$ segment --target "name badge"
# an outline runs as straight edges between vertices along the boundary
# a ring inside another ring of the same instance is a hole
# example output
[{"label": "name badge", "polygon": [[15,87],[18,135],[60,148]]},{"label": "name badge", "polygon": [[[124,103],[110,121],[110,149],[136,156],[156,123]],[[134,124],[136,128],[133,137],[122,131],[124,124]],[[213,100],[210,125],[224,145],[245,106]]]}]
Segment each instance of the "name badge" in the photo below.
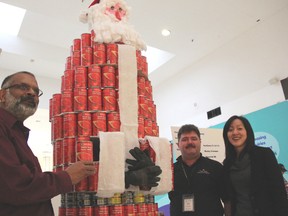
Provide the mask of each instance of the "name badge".
[{"label": "name badge", "polygon": [[182,196],[182,211],[185,212],[193,212],[195,211],[194,200],[194,195],[192,194],[186,194]]}]

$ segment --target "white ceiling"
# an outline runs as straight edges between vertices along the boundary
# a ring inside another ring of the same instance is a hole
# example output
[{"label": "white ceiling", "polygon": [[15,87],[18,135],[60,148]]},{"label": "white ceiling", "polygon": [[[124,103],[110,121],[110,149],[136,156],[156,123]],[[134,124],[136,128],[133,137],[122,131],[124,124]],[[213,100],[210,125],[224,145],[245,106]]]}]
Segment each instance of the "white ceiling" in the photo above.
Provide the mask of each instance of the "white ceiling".
[{"label": "white ceiling", "polygon": [[[287,9],[288,5],[288,0],[243,0],[239,1],[231,0],[183,0],[179,1],[149,0],[126,0],[132,8],[130,22],[141,35],[148,45],[168,52],[176,56],[149,75],[154,86],[183,70],[238,37],[265,21]],[[11,71],[28,70],[38,75],[60,79],[63,74],[66,58],[69,54],[73,39],[79,38],[82,33],[88,32],[88,26],[78,21],[80,11],[87,8],[91,1],[71,0],[0,0],[3,2],[26,9],[27,11],[21,28],[18,37],[0,35],[0,47],[3,51],[0,57],[0,70]],[[172,34],[165,38],[160,34],[163,27],[171,30]],[[160,56],[152,56],[154,60]]]}]

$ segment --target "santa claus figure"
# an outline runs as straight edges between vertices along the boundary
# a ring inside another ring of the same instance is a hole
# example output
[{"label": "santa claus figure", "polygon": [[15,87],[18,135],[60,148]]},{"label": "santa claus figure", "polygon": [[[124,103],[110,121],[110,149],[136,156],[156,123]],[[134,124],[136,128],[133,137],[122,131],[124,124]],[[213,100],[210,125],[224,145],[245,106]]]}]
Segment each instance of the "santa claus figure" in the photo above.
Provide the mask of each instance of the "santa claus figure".
[{"label": "santa claus figure", "polygon": [[94,41],[100,43],[122,43],[134,46],[138,50],[146,50],[146,46],[139,34],[139,33],[134,30],[133,26],[128,23],[130,8],[124,0],[94,0],[89,7],[87,11],[83,11],[80,16],[80,21],[89,24],[89,31],[93,31],[95,34]]}]

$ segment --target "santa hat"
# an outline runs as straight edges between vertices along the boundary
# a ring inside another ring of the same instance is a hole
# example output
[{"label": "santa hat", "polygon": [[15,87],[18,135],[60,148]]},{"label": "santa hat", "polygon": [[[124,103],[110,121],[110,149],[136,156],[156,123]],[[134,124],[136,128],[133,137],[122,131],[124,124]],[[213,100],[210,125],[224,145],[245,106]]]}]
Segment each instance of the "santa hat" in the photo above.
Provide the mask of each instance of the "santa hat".
[{"label": "santa hat", "polygon": [[101,1],[99,0],[94,0],[89,6],[89,8],[94,5],[99,3]]}]

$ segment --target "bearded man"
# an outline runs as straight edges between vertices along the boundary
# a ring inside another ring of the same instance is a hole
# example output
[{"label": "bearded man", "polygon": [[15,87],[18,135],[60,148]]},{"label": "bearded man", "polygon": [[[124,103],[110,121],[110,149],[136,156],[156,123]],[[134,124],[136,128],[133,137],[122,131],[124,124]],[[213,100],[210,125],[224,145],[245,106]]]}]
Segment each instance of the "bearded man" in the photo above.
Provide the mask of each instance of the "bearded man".
[{"label": "bearded man", "polygon": [[72,165],[64,171],[55,173],[49,172],[42,172],[40,165],[36,157],[28,146],[27,142],[30,130],[23,125],[23,121],[36,112],[39,102],[39,98],[43,93],[39,88],[34,75],[30,72],[20,71],[5,78],[2,83],[0,93],[0,195],[0,215],[19,216],[27,215],[40,216],[50,216],[54,215],[50,199],[59,194],[72,191],[73,185],[90,175],[95,173],[95,168],[92,162],[78,162]]}]

